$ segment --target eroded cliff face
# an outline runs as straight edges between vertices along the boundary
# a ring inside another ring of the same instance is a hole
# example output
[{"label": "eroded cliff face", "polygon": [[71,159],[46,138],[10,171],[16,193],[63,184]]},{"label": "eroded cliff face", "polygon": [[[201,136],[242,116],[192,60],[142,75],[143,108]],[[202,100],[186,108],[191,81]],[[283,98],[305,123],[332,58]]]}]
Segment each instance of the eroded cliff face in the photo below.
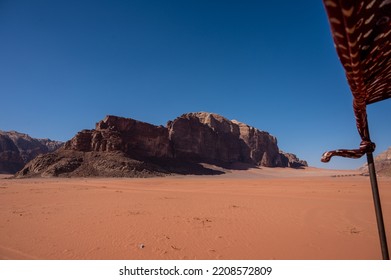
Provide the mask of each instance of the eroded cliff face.
[{"label": "eroded cliff face", "polygon": [[14,173],[22,169],[26,163],[33,159],[38,155],[47,153],[52,152],[59,148],[63,143],[58,141],[53,141],[49,139],[39,139],[33,138],[26,134],[13,131],[0,131],[0,173]]},{"label": "eroded cliff face", "polygon": [[239,136],[243,141],[245,145],[242,145],[242,149],[244,157],[249,157],[251,163],[262,166],[271,167],[283,167],[280,155],[276,137],[272,136],[268,132],[262,131],[243,123],[236,121],[232,121],[239,126],[240,136]]},{"label": "eroded cliff face", "polygon": [[169,138],[172,144],[175,158],[183,160],[189,159],[189,160],[221,164],[233,162],[240,160],[241,151],[239,137],[239,131],[231,122],[220,116],[212,114],[202,113],[192,113],[183,115],[168,123],[167,126],[169,133]]},{"label": "eroded cliff face", "polygon": [[76,136],[66,143],[64,148],[67,149],[88,152],[94,151],[101,152],[106,152],[121,151],[130,157],[142,159],[152,157],[171,157],[171,150],[167,128],[160,126],[156,126],[143,122],[132,119],[113,116],[107,116],[105,119],[97,123],[95,130],[84,130],[76,134]]},{"label": "eroded cliff face", "polygon": [[279,151],[276,138],[267,133],[236,121],[231,121],[219,115],[215,114],[200,112],[202,113],[191,113],[182,115],[173,121],[168,123],[169,137],[173,144],[174,151],[176,158],[190,158],[194,160],[203,161],[214,163],[229,163],[240,162],[271,167],[278,166],[282,166],[279,156]]},{"label": "eroded cliff face", "polygon": [[[81,131],[53,155],[41,156],[19,173],[27,176],[33,174],[52,174],[56,177],[60,174],[83,176],[90,176],[90,174],[106,174],[106,176],[133,176],[135,169],[142,165],[145,174],[150,175],[174,173],[187,174],[202,174],[207,171],[197,164],[207,163],[229,168],[231,164],[239,162],[256,166],[279,167],[298,167],[307,165],[304,161],[300,161],[295,155],[289,156],[279,151],[276,138],[268,133],[236,121],[231,121],[217,114],[200,112],[185,114],[168,123],[165,127],[150,124],[132,119],[113,116],[108,116],[97,123],[95,129]],[[104,161],[105,172],[96,172],[98,165],[93,159]],[[104,159],[105,155],[113,159],[109,164]],[[110,168],[116,172],[109,172]],[[81,170],[85,170],[84,174]]]}]

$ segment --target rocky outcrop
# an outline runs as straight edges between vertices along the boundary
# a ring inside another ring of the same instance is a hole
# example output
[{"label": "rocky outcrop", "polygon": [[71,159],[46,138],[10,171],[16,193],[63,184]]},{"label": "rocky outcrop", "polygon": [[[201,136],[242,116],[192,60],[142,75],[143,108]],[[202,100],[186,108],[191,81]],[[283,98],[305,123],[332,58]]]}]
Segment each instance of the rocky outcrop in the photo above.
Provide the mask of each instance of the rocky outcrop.
[{"label": "rocky outcrop", "polygon": [[161,158],[172,157],[172,151],[170,145],[167,128],[161,126],[157,126],[132,119],[113,116],[107,116],[105,119],[97,123],[95,130],[84,130],[80,132],[73,138],[65,144],[65,149],[71,150],[84,151],[110,152],[115,151],[121,151],[130,157],[138,159],[151,158]]},{"label": "rocky outcrop", "polygon": [[284,151],[280,151],[280,155],[282,162],[282,166],[284,166],[294,168],[301,168],[305,166],[308,166],[307,162],[304,160],[300,160],[295,154],[283,152]]},{"label": "rocky outcrop", "polygon": [[[376,173],[381,176],[391,176],[391,148],[390,146],[387,150],[379,154],[374,158],[375,164]],[[365,165],[360,168],[360,170],[364,173],[368,173],[368,167],[366,163]]]},{"label": "rocky outcrop", "polygon": [[36,157],[41,154],[52,152],[59,148],[63,143],[58,141],[53,141],[49,139],[37,139],[33,138],[26,134],[21,133],[14,131],[4,132],[6,131],[0,131],[0,173],[14,173],[22,169],[25,164]]},{"label": "rocky outcrop", "polygon": [[[255,166],[280,167],[297,167],[306,166],[306,162],[299,160],[296,156],[279,151],[276,138],[268,133],[236,121],[231,121],[219,115],[201,112],[185,114],[168,123],[165,127],[157,126],[132,119],[113,116],[109,116],[97,123],[95,129],[81,131],[54,154],[41,156],[26,166],[18,175],[23,176],[39,175],[50,176],[125,176],[129,177],[162,175],[170,173],[191,174],[215,174],[215,171],[204,168],[200,163],[206,163],[228,168],[238,162],[246,163]],[[144,171],[140,176],[140,168]]]},{"label": "rocky outcrop", "polygon": [[231,121],[217,114],[205,113],[191,113],[183,115],[173,121],[168,123],[169,137],[172,144],[175,157],[181,159],[189,159],[217,164],[224,164],[237,162],[241,162],[270,167],[279,166],[283,166],[281,162],[276,138],[265,132],[236,121]]}]

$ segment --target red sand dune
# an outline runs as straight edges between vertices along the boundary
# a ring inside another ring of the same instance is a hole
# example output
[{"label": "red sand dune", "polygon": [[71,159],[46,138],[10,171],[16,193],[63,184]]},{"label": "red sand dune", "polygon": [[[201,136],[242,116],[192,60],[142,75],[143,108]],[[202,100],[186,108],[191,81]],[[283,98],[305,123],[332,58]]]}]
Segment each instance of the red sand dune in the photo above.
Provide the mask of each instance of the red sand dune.
[{"label": "red sand dune", "polygon": [[[105,179],[99,178],[57,179],[0,179],[0,259],[380,259],[381,255],[370,186],[368,177],[339,175],[357,175],[351,171],[333,171],[309,168],[302,170],[275,168],[263,168],[244,171],[236,171],[220,176],[179,176],[145,179]],[[391,239],[391,178],[378,178],[387,233]]]}]

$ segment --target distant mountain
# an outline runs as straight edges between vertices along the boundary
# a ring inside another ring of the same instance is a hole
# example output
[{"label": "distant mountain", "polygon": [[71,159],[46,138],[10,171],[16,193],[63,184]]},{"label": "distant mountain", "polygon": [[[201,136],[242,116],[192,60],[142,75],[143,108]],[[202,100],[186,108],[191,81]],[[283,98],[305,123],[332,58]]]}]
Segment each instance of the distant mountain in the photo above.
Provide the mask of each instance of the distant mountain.
[{"label": "distant mountain", "polygon": [[[378,175],[385,176],[391,176],[391,148],[390,146],[387,150],[381,153],[375,157],[375,166],[376,172]],[[360,168],[360,170],[364,172],[368,172],[368,167],[366,163],[365,165]]]},{"label": "distant mountain", "polygon": [[299,160],[295,155],[280,151],[277,145],[277,139],[269,133],[236,121],[231,121],[217,114],[200,112],[198,113],[188,113],[168,122],[166,126],[157,126],[132,119],[114,116],[108,116],[103,120],[98,122],[94,130],[83,130],[79,132],[61,148],[53,153],[42,155],[27,164],[24,169],[17,174],[18,177],[29,176],[72,176],[143,177],[156,176],[173,173],[178,174],[217,174],[222,172],[206,168],[203,164],[209,164],[226,168],[231,168],[241,162],[249,166],[286,167],[298,168],[308,165],[305,161]]},{"label": "distant mountain", "polygon": [[6,132],[0,130],[0,173],[9,173],[13,174],[22,169],[26,163],[33,159],[40,154],[52,152],[59,148],[64,143],[57,141],[53,141],[49,139],[37,139],[33,138],[26,134],[13,131]]}]

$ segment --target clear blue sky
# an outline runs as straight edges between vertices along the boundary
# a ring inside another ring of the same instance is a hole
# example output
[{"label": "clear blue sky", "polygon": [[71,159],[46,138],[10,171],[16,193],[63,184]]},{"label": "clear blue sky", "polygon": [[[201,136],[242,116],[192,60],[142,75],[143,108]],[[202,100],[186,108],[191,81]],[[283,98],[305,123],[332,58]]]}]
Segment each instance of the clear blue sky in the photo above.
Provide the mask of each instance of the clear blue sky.
[{"label": "clear blue sky", "polygon": [[[93,0],[0,0],[0,129],[24,132],[34,137],[67,141],[82,129],[92,129],[107,113],[132,118],[160,125],[184,113],[202,111],[218,113],[230,119],[236,119],[277,136],[279,146],[282,150],[296,154],[313,166],[329,168],[355,168],[364,163],[365,159],[357,160],[333,158],[327,165],[320,162],[321,155],[325,150],[341,148],[357,148],[360,142],[351,105],[352,97],[345,76],[334,49],[322,0],[281,1],[217,0],[154,0],[105,1]],[[369,120],[373,141],[377,143],[377,153],[391,145],[390,114],[391,101],[387,101],[369,106]]]}]

